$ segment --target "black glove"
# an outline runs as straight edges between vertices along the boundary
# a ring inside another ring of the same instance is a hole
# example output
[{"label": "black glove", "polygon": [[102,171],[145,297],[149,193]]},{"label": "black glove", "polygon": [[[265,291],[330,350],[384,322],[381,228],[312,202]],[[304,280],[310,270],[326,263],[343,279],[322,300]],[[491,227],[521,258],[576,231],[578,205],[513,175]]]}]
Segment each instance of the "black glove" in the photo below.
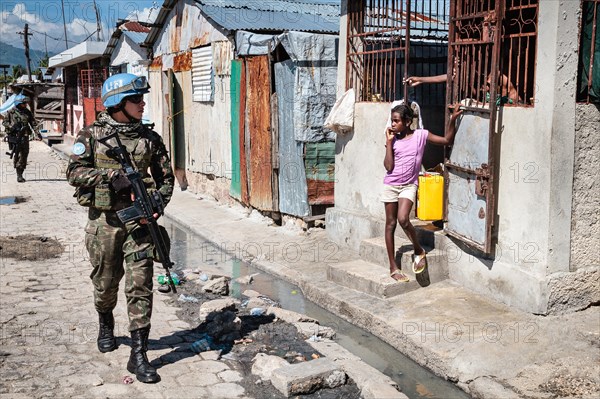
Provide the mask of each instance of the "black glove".
[{"label": "black glove", "polygon": [[117,192],[121,192],[127,190],[129,190],[131,186],[131,183],[122,170],[120,170],[113,178],[110,183],[115,191]]}]

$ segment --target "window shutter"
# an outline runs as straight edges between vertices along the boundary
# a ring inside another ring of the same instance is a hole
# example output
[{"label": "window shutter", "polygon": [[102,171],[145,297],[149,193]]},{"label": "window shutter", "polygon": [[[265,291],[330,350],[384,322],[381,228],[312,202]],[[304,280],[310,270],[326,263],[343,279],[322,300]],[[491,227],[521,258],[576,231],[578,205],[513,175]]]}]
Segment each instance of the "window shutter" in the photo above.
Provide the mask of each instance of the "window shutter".
[{"label": "window shutter", "polygon": [[214,100],[213,66],[212,68],[213,61],[211,45],[192,49],[192,79],[193,101],[204,102],[210,102]]}]

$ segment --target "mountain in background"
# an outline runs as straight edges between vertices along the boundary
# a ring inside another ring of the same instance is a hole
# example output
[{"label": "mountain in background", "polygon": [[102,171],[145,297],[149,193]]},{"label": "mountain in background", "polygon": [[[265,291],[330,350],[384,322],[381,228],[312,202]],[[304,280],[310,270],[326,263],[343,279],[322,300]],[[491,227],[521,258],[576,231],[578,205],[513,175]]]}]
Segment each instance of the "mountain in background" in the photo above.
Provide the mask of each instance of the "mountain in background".
[{"label": "mountain in background", "polygon": [[[26,68],[26,61],[24,48],[18,48],[4,42],[0,41],[0,64],[21,65]],[[43,51],[30,49],[30,53],[31,67],[33,71],[39,67],[39,61],[45,57],[45,52]],[[52,57],[55,53],[49,53],[49,56]]]}]

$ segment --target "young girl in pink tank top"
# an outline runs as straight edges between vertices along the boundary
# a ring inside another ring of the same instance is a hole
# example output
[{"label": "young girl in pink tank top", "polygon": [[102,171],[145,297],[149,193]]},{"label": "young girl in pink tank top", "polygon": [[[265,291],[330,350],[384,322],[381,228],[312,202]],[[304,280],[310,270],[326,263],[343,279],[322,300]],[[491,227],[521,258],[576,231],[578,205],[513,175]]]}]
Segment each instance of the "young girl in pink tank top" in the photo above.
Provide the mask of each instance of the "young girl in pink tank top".
[{"label": "young girl in pink tank top", "polygon": [[438,136],[424,129],[411,130],[410,126],[415,115],[413,111],[409,106],[402,104],[393,108],[391,112],[391,127],[386,130],[386,154],[384,160],[384,166],[387,171],[384,181],[384,186],[382,197],[385,207],[386,218],[385,237],[386,247],[389,260],[390,276],[399,282],[406,282],[410,279],[398,269],[395,260],[395,250],[394,233],[398,222],[411,242],[412,242],[415,254],[412,268],[415,274],[421,273],[427,267],[426,252],[419,244],[414,226],[410,222],[410,214],[416,195],[418,183],[418,178],[425,146],[427,142],[438,145],[451,145],[456,131],[455,121],[462,112],[457,104],[454,109],[444,136]]}]

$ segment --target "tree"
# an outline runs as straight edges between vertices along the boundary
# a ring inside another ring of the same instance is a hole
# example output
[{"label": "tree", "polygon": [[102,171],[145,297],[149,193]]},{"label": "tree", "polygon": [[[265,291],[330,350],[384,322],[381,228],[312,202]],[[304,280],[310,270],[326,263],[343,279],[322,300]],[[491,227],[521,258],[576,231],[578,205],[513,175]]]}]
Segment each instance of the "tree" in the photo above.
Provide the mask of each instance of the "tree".
[{"label": "tree", "polygon": [[46,55],[40,59],[39,63],[39,67],[48,67],[49,63],[49,57],[50,56]]},{"label": "tree", "polygon": [[25,68],[21,65],[13,65],[12,70],[12,76],[13,82],[26,73]]}]

